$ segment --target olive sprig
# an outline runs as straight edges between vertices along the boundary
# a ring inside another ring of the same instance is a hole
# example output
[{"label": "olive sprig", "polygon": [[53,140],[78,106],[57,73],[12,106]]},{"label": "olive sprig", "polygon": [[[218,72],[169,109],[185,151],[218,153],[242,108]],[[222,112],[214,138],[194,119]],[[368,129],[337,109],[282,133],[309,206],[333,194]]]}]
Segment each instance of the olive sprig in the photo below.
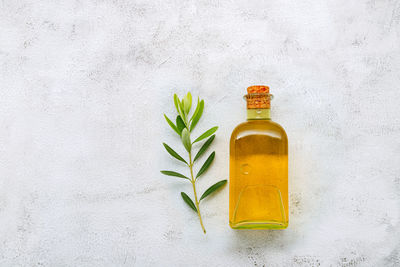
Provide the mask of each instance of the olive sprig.
[{"label": "olive sprig", "polygon": [[[164,114],[165,119],[170,126],[177,134],[181,140],[181,142],[188,153],[188,160],[186,160],[167,144],[163,143],[166,150],[171,156],[187,165],[191,175],[184,175],[178,172],[166,170],[161,171],[162,174],[188,180],[192,185],[194,197],[194,202],[185,192],[181,192],[181,196],[184,201],[191,209],[197,213],[203,232],[206,233],[200,211],[200,202],[211,194],[215,192],[226,184],[228,180],[222,180],[212,185],[198,199],[196,189],[196,182],[209,168],[215,157],[215,151],[212,152],[205,161],[195,176],[193,168],[195,162],[205,153],[215,139],[215,133],[218,128],[217,126],[210,128],[191,142],[191,134],[202,116],[204,109],[204,100],[197,99],[196,109],[190,117],[189,116],[192,105],[192,96],[190,92],[181,99],[174,93],[174,104],[177,112],[176,123],[173,122]],[[192,145],[205,139],[207,139],[200,148],[192,160]]]}]

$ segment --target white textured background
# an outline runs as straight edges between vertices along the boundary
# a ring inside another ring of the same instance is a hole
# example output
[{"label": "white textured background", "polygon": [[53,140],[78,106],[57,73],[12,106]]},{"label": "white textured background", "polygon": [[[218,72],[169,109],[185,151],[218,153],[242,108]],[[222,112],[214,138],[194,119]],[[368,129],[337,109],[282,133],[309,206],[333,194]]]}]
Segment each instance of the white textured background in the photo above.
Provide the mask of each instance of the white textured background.
[{"label": "white textured background", "polygon": [[[2,0],[0,4],[0,266],[374,266],[400,266],[400,261],[400,7],[399,1],[246,1],[27,1]],[[199,183],[201,191],[218,180],[228,177],[228,141],[234,126],[245,119],[245,107],[242,97],[246,87],[255,84],[268,84],[274,96],[272,117],[287,129],[290,145],[290,227],[283,231],[232,231],[228,225],[228,187],[202,204],[207,235],[203,236],[197,219],[180,198],[180,191],[191,193],[190,183],[160,175],[159,169],[183,170],[182,165],[170,158],[160,143],[164,140],[184,154],[181,145],[162,117],[163,111],[172,117],[174,113],[172,94],[190,91],[206,100],[205,114],[194,135],[214,125],[220,125],[213,147],[218,155],[212,167]]]}]

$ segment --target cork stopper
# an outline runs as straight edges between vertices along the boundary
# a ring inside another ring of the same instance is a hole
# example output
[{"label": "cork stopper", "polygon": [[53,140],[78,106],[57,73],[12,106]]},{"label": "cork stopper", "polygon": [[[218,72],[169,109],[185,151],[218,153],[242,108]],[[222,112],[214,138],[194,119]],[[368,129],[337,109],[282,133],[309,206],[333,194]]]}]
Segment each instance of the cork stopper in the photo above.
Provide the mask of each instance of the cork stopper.
[{"label": "cork stopper", "polygon": [[245,95],[245,98],[247,102],[247,109],[270,109],[270,99],[271,101],[273,95],[269,94],[269,88],[268,86],[258,85],[254,85],[256,86],[251,86],[247,88],[247,95]]}]

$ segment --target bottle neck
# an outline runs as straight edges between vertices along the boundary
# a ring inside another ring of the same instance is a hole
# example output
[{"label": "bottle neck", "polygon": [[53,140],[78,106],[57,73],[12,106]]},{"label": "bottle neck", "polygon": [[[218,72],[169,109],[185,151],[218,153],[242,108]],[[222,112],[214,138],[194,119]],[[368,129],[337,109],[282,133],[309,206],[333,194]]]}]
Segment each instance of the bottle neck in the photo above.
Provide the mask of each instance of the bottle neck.
[{"label": "bottle neck", "polygon": [[271,120],[270,113],[270,109],[247,109],[247,120]]}]

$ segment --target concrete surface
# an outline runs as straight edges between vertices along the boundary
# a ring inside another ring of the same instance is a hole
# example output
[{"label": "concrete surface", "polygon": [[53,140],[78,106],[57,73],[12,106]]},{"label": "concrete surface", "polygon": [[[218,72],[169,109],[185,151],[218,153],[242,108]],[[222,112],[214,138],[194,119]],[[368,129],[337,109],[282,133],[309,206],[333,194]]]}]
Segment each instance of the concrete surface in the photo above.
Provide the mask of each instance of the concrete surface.
[{"label": "concrete surface", "polygon": [[[177,1],[23,1],[2,0],[0,8],[0,266],[400,266],[400,105],[400,1]],[[255,84],[268,84],[274,96],[272,117],[286,128],[290,142],[290,227],[284,231],[233,231],[228,226],[228,188],[204,202],[202,206],[207,235],[203,236],[196,217],[180,199],[181,190],[191,194],[190,183],[159,174],[160,169],[184,170],[182,165],[170,158],[160,143],[165,140],[183,154],[184,150],[162,117],[163,112],[172,117],[174,113],[172,94],[189,91],[206,99],[205,114],[194,135],[214,125],[220,126],[213,148],[217,154],[213,167],[199,183],[200,192],[218,180],[228,177],[228,141],[234,126],[245,119],[245,107],[242,98],[246,87]]]}]

